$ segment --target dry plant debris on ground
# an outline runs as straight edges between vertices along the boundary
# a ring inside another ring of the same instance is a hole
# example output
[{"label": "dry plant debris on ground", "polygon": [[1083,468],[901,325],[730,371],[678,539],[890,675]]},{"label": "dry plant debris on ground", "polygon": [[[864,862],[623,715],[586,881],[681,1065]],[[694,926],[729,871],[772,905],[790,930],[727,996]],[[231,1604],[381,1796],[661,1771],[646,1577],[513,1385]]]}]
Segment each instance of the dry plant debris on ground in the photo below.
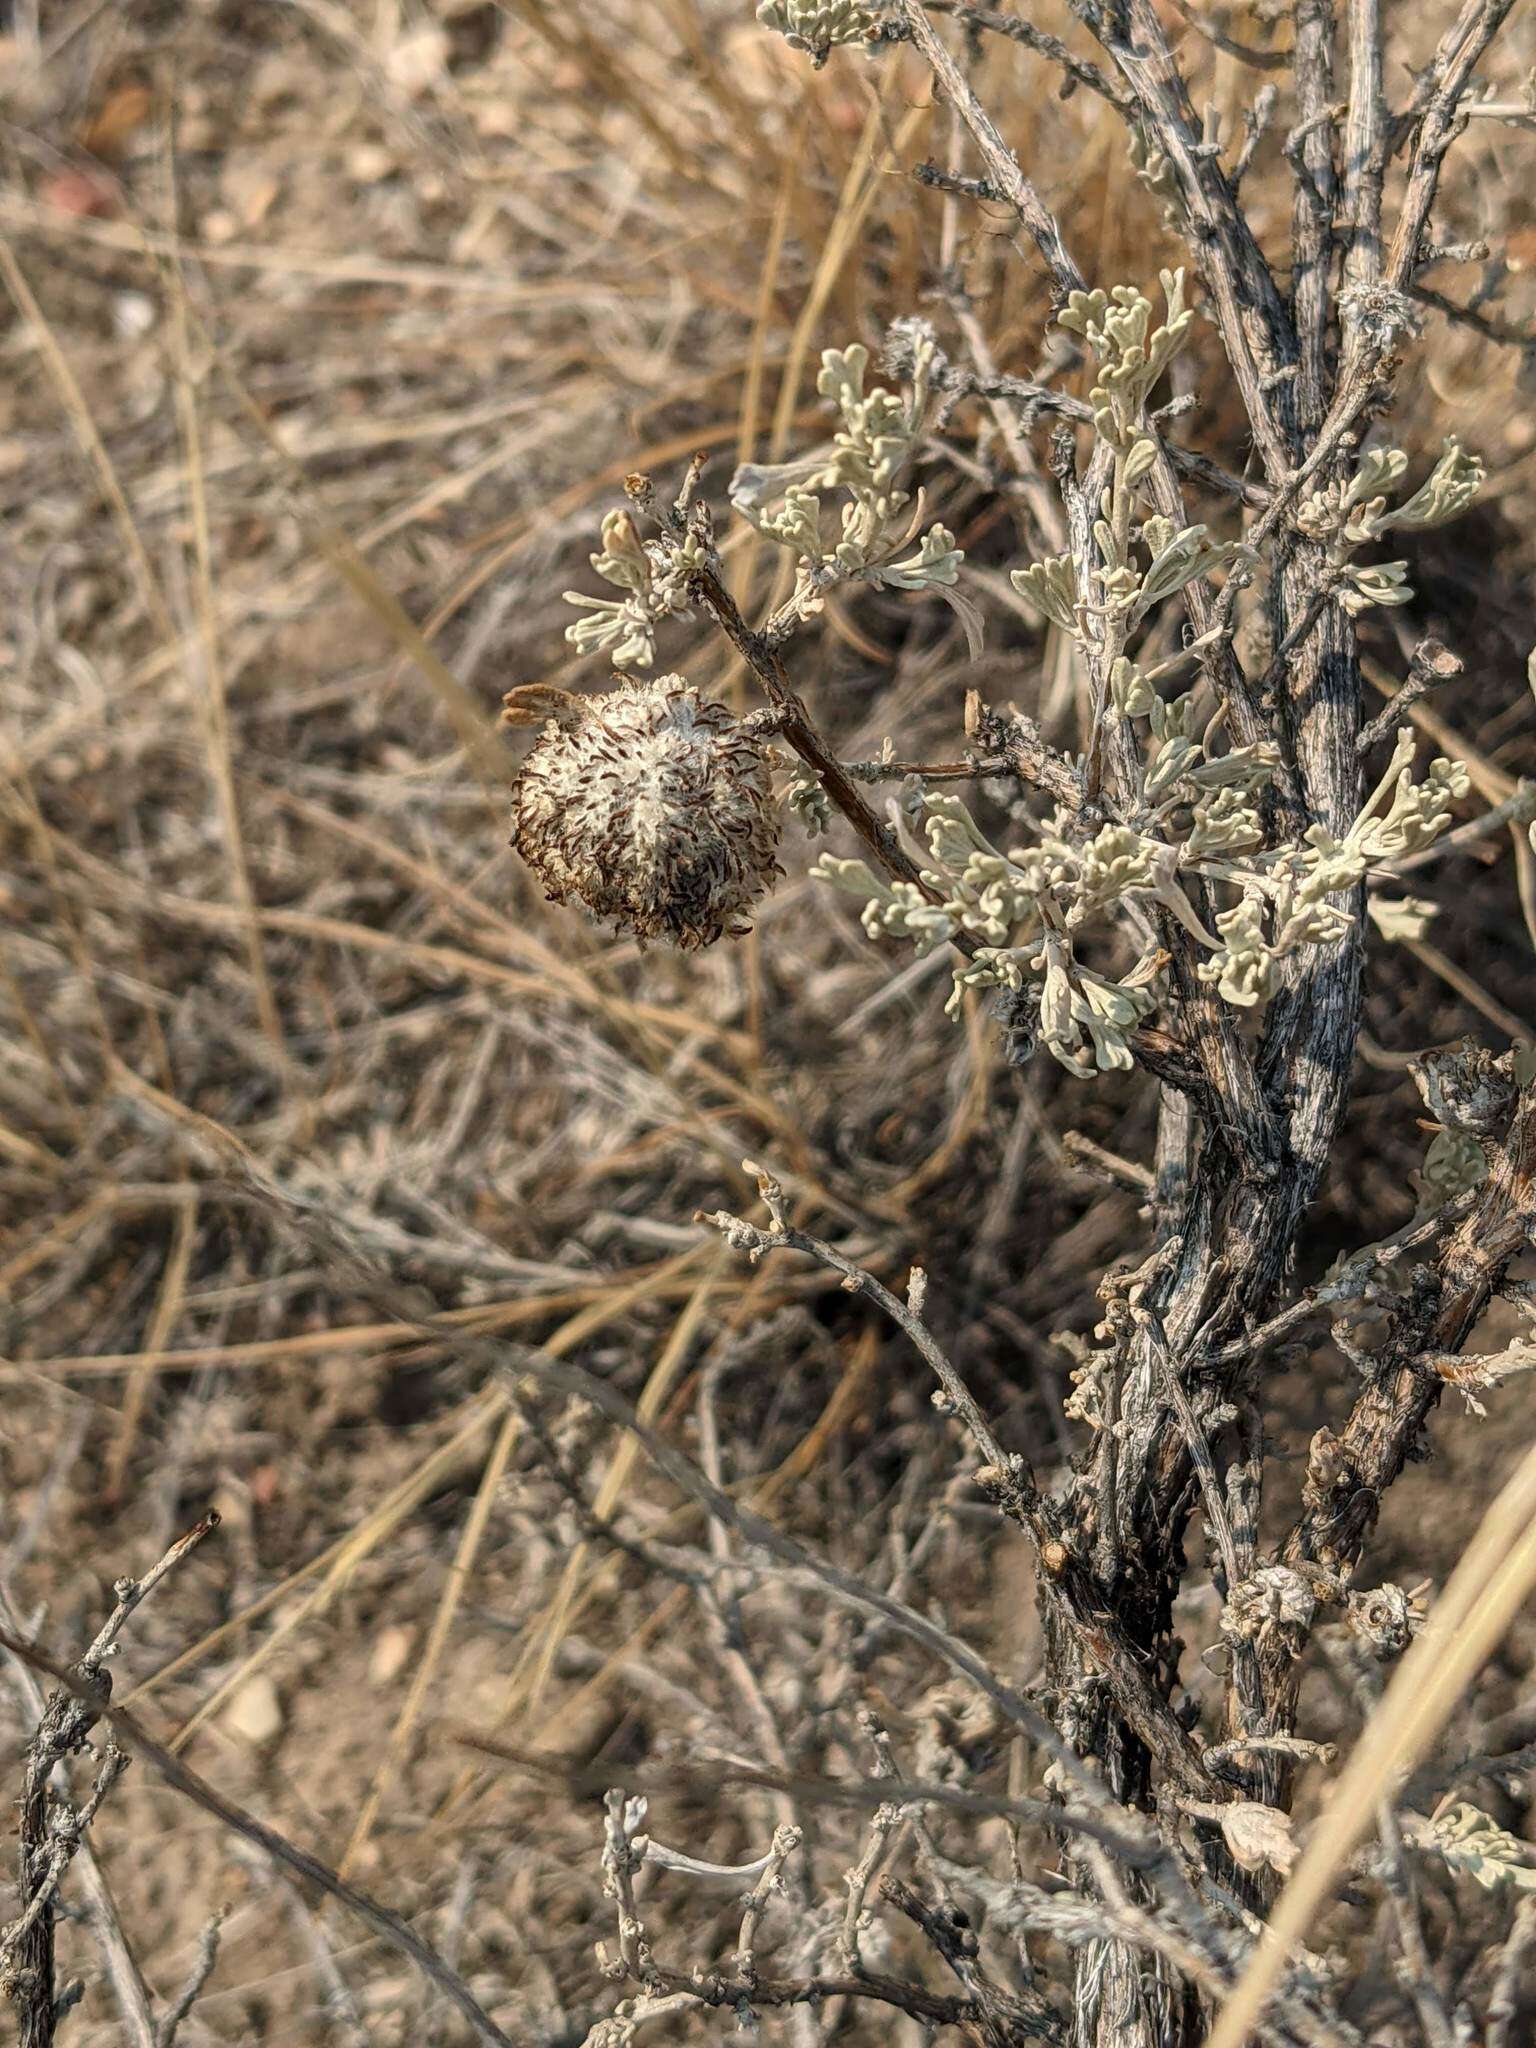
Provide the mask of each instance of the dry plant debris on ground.
[{"label": "dry plant debris on ground", "polygon": [[[0,50],[3,588],[0,1270],[6,1291],[0,1585],[15,1626],[77,1655],[104,1624],[116,1578],[141,1575],[211,1507],[221,1526],[123,1628],[115,1695],[180,1758],[412,1922],[516,2040],[581,2043],[615,1997],[599,1978],[606,1784],[649,1785],[653,1835],[732,1872],[764,1855],[786,1795],[728,1779],[745,1757],[820,1784],[902,1773],[1015,1796],[1038,1763],[886,1629],[770,1574],[733,1611],[655,1568],[710,1542],[703,1519],[626,1436],[574,1398],[510,1407],[461,1337],[537,1344],[617,1386],[740,1502],[921,1608],[1026,1685],[1040,1657],[1024,1543],[982,1506],[906,1342],[833,1271],[772,1260],[750,1271],[691,1220],[758,1200],[743,1158],[771,1158],[803,1224],[896,1288],[922,1264],[935,1323],[998,1431],[1049,1471],[1067,1455],[1070,1355],[1052,1340],[1098,1320],[1093,1281],[1134,1236],[1154,1131],[1144,1090],[1008,1068],[979,1006],[956,1031],[933,961],[901,967],[792,867],[745,943],[682,956],[605,936],[550,905],[505,849],[509,753],[490,720],[510,685],[589,686],[563,635],[599,520],[636,469],[670,480],[701,449],[716,502],[737,461],[790,455],[824,437],[818,353],[924,306],[940,263],[958,265],[1002,373],[1056,375],[1047,281],[996,204],[957,210],[909,172],[950,158],[950,127],[911,51],[813,69],[736,5],[201,3],[16,8]],[[114,1788],[94,1853],[158,2015],[190,1984],[184,2043],[459,2041],[463,2022],[385,1941],[134,1766]],[[1438,314],[1433,345],[1408,365],[1399,417],[1406,446],[1456,431],[1490,472],[1475,512],[1412,548],[1420,608],[1367,626],[1366,675],[1393,687],[1415,637],[1437,631],[1467,664],[1420,723],[1473,771],[1468,823],[1536,771],[1536,703],[1508,692],[1531,642],[1536,423],[1530,355]],[[923,485],[974,566],[990,629],[979,661],[950,613],[883,591],[830,599],[807,688],[844,759],[954,752],[964,689],[1028,701],[1071,740],[1074,686],[1003,578],[1018,551],[996,422],[979,407],[923,456]],[[1500,1050],[1536,1020],[1528,931],[1536,890],[1487,834],[1416,883],[1445,913],[1369,986],[1363,1092],[1303,1244],[1304,1279],[1413,1214],[1425,1138],[1404,1055],[1471,1031]],[[1174,252],[1104,108],[1029,50],[989,38],[971,75],[1103,281],[1150,277]],[[1373,1555],[1378,1572],[1447,1575],[1526,1432],[1516,1382],[1481,1425],[1446,1415],[1434,1457],[1392,1495]],[[1441,232],[1505,251],[1496,320],[1517,329],[1536,312],[1530,138],[1478,123],[1448,169]],[[1530,1772],[1480,1762],[1536,1741],[1528,1618],[1477,1679],[1452,1735],[1456,1790],[1513,1832],[1530,1834]],[[97,1940],[109,1911],[82,1889],[58,1932],[62,1975],[84,1980],[69,2038],[117,2043],[126,2024]],[[648,1877],[647,1919],[730,1953],[745,1883]],[[1324,1343],[1277,1383],[1269,1425],[1300,1457],[1341,1360]],[[1183,27],[1183,55],[1230,132],[1256,89],[1242,56]],[[1464,1881],[1421,1872],[1419,1909],[1449,1970],[1481,1939]],[[663,662],[726,701],[746,702],[742,664],[698,623],[677,629]],[[819,1870],[855,1862],[870,1816],[811,1803]],[[778,559],[738,529],[725,556],[735,594],[766,609]],[[1246,465],[1235,394],[1203,387],[1200,444]],[[1286,232],[1278,148],[1260,150],[1246,190],[1262,235]],[[1324,1670],[1307,1727],[1347,1747],[1359,1704]],[[347,1258],[366,1260],[452,1317],[397,1320]],[[916,2041],[918,2024],[847,2005],[836,2039]],[[1531,17],[1516,14],[1499,74],[1516,82],[1536,59]],[[1430,21],[1394,27],[1397,80],[1433,46]],[[1192,1645],[1213,1637],[1215,1591],[1202,1584],[1181,1619]],[[5,1693],[7,1756],[31,1735],[32,1700]],[[719,2026],[679,2010],[661,2038],[716,2039]],[[212,1908],[224,1911],[213,1974],[196,1977]],[[1223,34],[1247,44],[1259,9],[1231,6]],[[883,1922],[867,1960],[912,1962]],[[1004,1817],[944,1824],[1001,1842]],[[1073,39],[1065,5],[1029,18]]]}]

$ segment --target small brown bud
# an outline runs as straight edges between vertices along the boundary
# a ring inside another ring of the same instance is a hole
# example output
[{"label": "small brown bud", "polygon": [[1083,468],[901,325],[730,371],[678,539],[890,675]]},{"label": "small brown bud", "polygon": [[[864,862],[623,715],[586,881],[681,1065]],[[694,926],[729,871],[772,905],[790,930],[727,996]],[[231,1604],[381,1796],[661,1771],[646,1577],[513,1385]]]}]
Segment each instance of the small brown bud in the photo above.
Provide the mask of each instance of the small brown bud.
[{"label": "small brown bud", "polygon": [[585,700],[577,694],[544,683],[530,683],[510,689],[503,697],[502,723],[514,727],[546,724],[549,720],[564,729],[579,723],[583,714]]},{"label": "small brown bud", "polygon": [[547,725],[513,785],[513,845],[536,874],[551,901],[581,903],[592,914],[646,939],[661,937],[686,950],[746,931],[745,914],[782,872],[775,860],[780,822],[771,787],[772,756],[765,742],[743,728],[724,705],[704,698],[678,675],[643,681],[621,680],[611,693],[580,700],[580,715]]}]

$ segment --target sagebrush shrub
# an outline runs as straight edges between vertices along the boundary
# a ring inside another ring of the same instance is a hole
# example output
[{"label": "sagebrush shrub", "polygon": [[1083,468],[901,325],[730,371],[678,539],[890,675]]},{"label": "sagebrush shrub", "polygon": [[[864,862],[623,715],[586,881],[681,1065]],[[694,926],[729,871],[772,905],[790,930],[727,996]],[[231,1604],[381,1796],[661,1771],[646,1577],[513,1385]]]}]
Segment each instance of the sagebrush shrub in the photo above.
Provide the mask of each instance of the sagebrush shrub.
[{"label": "sagebrush shrub", "polygon": [[[1058,2039],[1107,2048],[1202,2041],[1302,1847],[1289,1809],[1299,1767],[1334,1760],[1299,1724],[1299,1676],[1317,1648],[1366,1672],[1404,1656],[1425,1621],[1418,1590],[1360,1580],[1377,1511],[1447,1384],[1485,1388],[1532,1363],[1532,1347],[1461,1356],[1536,1219],[1536,1061],[1527,1049],[1428,1056],[1414,1071],[1434,1123],[1414,1222],[1296,1293],[1292,1253],[1349,1106],[1367,944],[1421,939],[1435,908],[1406,885],[1458,819],[1471,785],[1461,763],[1419,750],[1414,707],[1462,664],[1426,639],[1383,715],[1366,719],[1357,633],[1362,619],[1417,602],[1393,536],[1455,520],[1484,482],[1482,462],[1452,437],[1430,455],[1394,446],[1382,429],[1405,353],[1425,344],[1424,268],[1459,254],[1433,241],[1432,215],[1445,156],[1471,117],[1530,119],[1478,76],[1509,6],[1468,0],[1394,112],[1386,99],[1381,11],[1355,0],[1345,34],[1326,0],[1299,0],[1241,136],[1227,140],[1196,117],[1170,29],[1148,0],[1076,6],[1103,69],[1013,16],[967,7],[774,5],[758,16],[820,67],[839,46],[916,44],[978,161],[975,174],[920,167],[949,205],[1007,208],[1049,275],[1066,364],[1083,366],[1088,395],[994,370],[957,277],[937,279],[938,313],[896,324],[879,384],[861,342],[822,354],[830,440],[787,463],[738,469],[728,503],[794,564],[789,596],[754,624],[730,597],[697,464],[674,507],[633,479],[633,511],[610,514],[593,568],[623,595],[588,598],[568,638],[627,672],[648,667],[677,616],[712,616],[755,676],[766,702],[743,722],[741,808],[757,818],[766,747],[780,748],[782,802],[824,849],[810,873],[858,900],[869,937],[951,957],[952,1010],[987,1001],[1018,1064],[1043,1051],[1080,1079],[1138,1068],[1162,1095],[1149,1234],[1101,1283],[1104,1316],[1073,1372],[1074,1463],[1050,1486],[990,1428],[923,1319],[921,1275],[904,1302],[793,1221],[774,1175],[758,1169],[769,1222],[711,1218],[750,1257],[794,1250],[832,1265],[908,1330],[984,1460],[974,1482],[1033,1542],[1049,1647],[1044,1683],[1027,1703],[954,1643],[944,1653],[1044,1750],[1065,1894],[1022,1862],[959,1872],[915,1826],[920,1894],[887,1867],[882,1896],[917,1925],[959,1989],[877,1976],[852,1935],[837,1952],[807,1933],[799,1978],[761,1972],[745,1925],[737,1965],[668,1966],[651,1950],[632,1890],[647,1841],[615,1794],[604,1864],[619,1907],[619,1975],[640,1988],[599,2035],[625,2042],[664,2010],[774,2007],[860,1994],[992,2044]],[[952,605],[975,652],[988,622],[954,534],[929,516],[914,477],[963,407],[987,408],[1027,493],[1013,587],[1053,643],[1071,649],[1083,708],[1080,744],[1053,743],[1025,704],[965,707],[969,797],[913,768],[877,808],[880,764],[842,763],[795,687],[795,648],[834,590],[876,585]],[[1189,257],[1151,284],[1093,280],[967,79],[967,57],[989,33],[1030,43],[1125,120],[1133,166]],[[1467,2038],[1478,1998],[1507,2042],[1507,1983],[1495,1951],[1453,2011],[1441,1986],[1368,1994],[1315,1954],[1294,1952],[1261,2024],[1267,2039],[1354,2044],[1408,2023],[1441,2048]],[[1270,1345],[1325,1313],[1354,1372],[1297,1485],[1268,1457],[1257,1399]],[[1404,1841],[1513,1894],[1529,1874],[1490,1818],[1387,1812],[1367,1882],[1400,1899]],[[1173,1608],[1194,1573],[1186,1536],[1197,1513],[1220,1606],[1221,1708],[1203,1712],[1187,1688]],[[1295,199],[1289,250],[1265,250],[1242,204],[1241,183],[1276,109],[1282,73]],[[1241,475],[1184,443],[1181,426],[1203,384],[1225,373],[1243,401],[1253,457]],[[648,754],[608,721],[603,788],[653,791]],[[678,784],[653,842],[683,846],[720,808]],[[1291,1489],[1281,1541],[1260,1541],[1265,1490]],[[849,1883],[863,1913],[886,1840],[879,1830]],[[1020,1961],[1030,1931],[1060,1944],[1055,1978]],[[527,775],[575,750],[581,729],[542,741]],[[800,1845],[790,1830],[760,1866],[770,1888]],[[953,1907],[956,1886],[984,1904],[990,1944]],[[730,928],[726,914],[679,925],[686,943]],[[551,859],[521,826],[523,848],[548,882]],[[1524,792],[1494,825],[1530,820]]]}]

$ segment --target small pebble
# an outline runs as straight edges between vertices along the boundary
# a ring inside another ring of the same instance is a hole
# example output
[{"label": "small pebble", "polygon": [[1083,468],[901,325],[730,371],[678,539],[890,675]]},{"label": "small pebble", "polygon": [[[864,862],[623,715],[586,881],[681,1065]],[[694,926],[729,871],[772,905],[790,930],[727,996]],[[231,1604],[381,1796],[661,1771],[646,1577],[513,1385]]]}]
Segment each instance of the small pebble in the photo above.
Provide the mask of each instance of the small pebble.
[{"label": "small pebble", "polygon": [[369,1663],[369,1679],[376,1685],[385,1685],[394,1680],[404,1668],[415,1645],[416,1633],[412,1628],[398,1623],[384,1628],[378,1634]]},{"label": "small pebble", "polygon": [[222,1721],[227,1731],[254,1748],[262,1748],[274,1743],[284,1728],[284,1716],[275,1685],[268,1676],[257,1674],[238,1689],[223,1712]]}]

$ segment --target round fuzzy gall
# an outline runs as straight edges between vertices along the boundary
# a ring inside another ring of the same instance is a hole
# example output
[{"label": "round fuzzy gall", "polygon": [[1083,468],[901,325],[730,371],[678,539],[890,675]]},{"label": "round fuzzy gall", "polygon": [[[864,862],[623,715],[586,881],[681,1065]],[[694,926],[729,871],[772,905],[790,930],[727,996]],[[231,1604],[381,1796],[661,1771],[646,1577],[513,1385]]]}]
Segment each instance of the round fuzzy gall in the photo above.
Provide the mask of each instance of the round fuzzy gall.
[{"label": "round fuzzy gall", "polygon": [[765,743],[743,729],[725,706],[702,697],[678,675],[622,682],[611,693],[575,700],[547,725],[513,785],[513,844],[555,902],[579,902],[592,914],[646,939],[663,938],[686,950],[746,931],[745,915],[781,874],[775,858],[780,824],[771,786],[772,757]]}]

